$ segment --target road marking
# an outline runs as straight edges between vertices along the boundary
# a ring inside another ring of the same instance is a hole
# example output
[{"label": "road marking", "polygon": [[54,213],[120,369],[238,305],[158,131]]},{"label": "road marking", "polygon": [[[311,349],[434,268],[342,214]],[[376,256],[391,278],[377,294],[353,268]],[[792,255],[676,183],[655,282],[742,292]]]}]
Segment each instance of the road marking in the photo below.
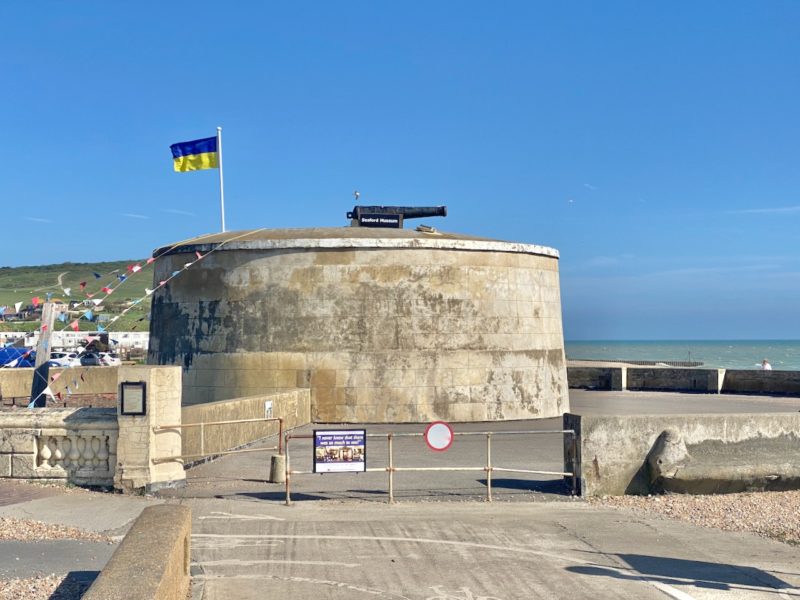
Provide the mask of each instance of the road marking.
[{"label": "road marking", "polygon": [[262,564],[293,564],[322,566],[338,566],[352,568],[362,567],[361,563],[349,563],[333,561],[294,560],[267,559],[261,560],[250,560],[224,559],[223,560],[205,561],[193,561],[192,564],[202,566],[229,566],[233,565],[240,566],[250,566]]},{"label": "road marking", "polygon": [[696,600],[694,597],[687,593],[660,582],[650,580],[645,577],[637,577],[642,581],[647,583],[670,596],[676,600]]},{"label": "road marking", "polygon": [[251,539],[291,539],[324,540],[373,541],[382,541],[429,544],[440,544],[456,546],[517,552],[543,556],[583,565],[594,565],[594,562],[581,559],[565,557],[556,554],[515,546],[501,546],[462,541],[421,538],[388,537],[380,536],[351,536],[315,535],[263,534],[193,534],[192,539],[240,539],[244,540]]},{"label": "road marking", "polygon": [[269,515],[243,515],[216,511],[211,513],[207,516],[198,517],[198,520],[232,519],[245,520],[271,520],[284,521],[285,519]]},{"label": "road marking", "polygon": [[[295,576],[287,577],[272,575],[246,574],[248,575],[239,574],[234,576],[222,578],[226,580],[260,580],[269,579],[297,583],[311,583],[315,585],[322,585],[354,591],[367,593],[374,596],[378,596],[392,600],[410,600],[407,596],[400,594],[374,588],[370,588],[336,581],[312,578],[299,577]],[[202,574],[191,575],[193,579],[208,581],[212,583],[221,579],[219,576],[209,576]]]}]

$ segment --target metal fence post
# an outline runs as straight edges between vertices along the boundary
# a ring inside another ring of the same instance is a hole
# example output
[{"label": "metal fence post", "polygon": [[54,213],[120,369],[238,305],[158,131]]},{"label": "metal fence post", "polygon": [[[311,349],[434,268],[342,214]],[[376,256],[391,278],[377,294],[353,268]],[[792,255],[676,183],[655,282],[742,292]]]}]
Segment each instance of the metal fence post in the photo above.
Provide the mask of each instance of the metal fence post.
[{"label": "metal fence post", "polygon": [[390,504],[394,503],[393,486],[393,475],[394,471],[393,458],[393,436],[391,432],[387,434],[388,444],[388,458],[389,464],[388,468],[389,474],[389,502]]},{"label": "metal fence post", "polygon": [[201,438],[200,443],[200,451],[201,455],[205,455],[204,446],[204,422],[200,422],[200,434]]},{"label": "metal fence post", "polygon": [[487,464],[486,468],[487,476],[487,498],[489,502],[492,502],[492,474],[491,451],[491,433],[487,433]]},{"label": "metal fence post", "polygon": [[285,501],[286,506],[289,506],[291,503],[290,492],[290,472],[291,474],[290,466],[289,443],[291,436],[287,433],[285,440],[285,450],[286,454],[285,459],[285,492],[286,496]]},{"label": "metal fence post", "polygon": [[572,494],[574,497],[577,493],[577,472],[578,468],[577,445],[577,434],[574,430],[572,433],[571,451],[572,457]]}]

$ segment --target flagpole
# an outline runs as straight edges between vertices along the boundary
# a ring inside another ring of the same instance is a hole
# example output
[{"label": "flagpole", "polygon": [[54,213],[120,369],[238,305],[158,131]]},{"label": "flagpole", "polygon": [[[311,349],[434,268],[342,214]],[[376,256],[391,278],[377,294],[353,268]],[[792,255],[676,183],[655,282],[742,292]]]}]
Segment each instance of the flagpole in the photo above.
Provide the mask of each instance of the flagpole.
[{"label": "flagpole", "polygon": [[226,232],[225,221],[224,196],[223,173],[222,142],[222,128],[217,126],[217,144],[218,164],[219,174],[220,194],[221,216],[221,231]]}]

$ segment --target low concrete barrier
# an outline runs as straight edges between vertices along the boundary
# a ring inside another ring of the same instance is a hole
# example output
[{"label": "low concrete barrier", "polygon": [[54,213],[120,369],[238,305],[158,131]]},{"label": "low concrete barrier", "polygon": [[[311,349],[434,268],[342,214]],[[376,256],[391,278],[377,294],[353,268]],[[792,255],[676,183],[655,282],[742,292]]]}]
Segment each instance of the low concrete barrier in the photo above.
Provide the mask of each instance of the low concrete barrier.
[{"label": "low concrete barrier", "polygon": [[731,393],[800,396],[800,371],[779,371],[708,369],[657,367],[596,367],[568,366],[567,371],[569,387],[600,390],[673,391],[708,393]]},{"label": "low concrete barrier", "polygon": [[581,496],[643,494],[660,491],[696,493],[717,493],[765,490],[800,489],[800,413],[705,415],[589,416],[566,413],[564,417],[564,429],[575,429],[578,436],[577,465],[573,463],[566,447],[564,452],[565,471],[578,470]]},{"label": "low concrete barrier", "polygon": [[577,388],[603,390],[621,390],[625,389],[625,381],[622,374],[626,374],[626,369],[621,367],[567,367],[568,384],[570,388]]},{"label": "low concrete barrier", "polygon": [[726,370],[721,389],[722,393],[765,394],[800,396],[800,371],[783,371],[773,370],[769,371],[757,370]]},{"label": "low concrete barrier", "polygon": [[690,392],[719,393],[721,380],[726,370],[712,369],[674,368],[627,368],[627,389],[637,391],[649,390],[654,391],[679,391]]},{"label": "low concrete barrier", "polygon": [[189,507],[181,505],[159,505],[145,508],[117,549],[99,576],[83,596],[83,600],[182,600],[188,597],[190,581],[190,558],[191,512]]},{"label": "low concrete barrier", "polygon": [[[66,398],[68,386],[72,395],[80,396],[109,395],[116,397],[117,391],[118,367],[74,367],[69,369],[57,368],[50,368],[50,375],[58,377],[50,386],[54,394],[59,392]],[[1,368],[0,373],[0,395],[5,403],[10,403],[11,399],[20,398],[24,399],[30,397],[32,379],[34,368]]]},{"label": "low concrete barrier", "polygon": [[[183,424],[265,418],[267,415],[265,405],[271,406],[271,416],[283,418],[285,430],[292,429],[310,423],[310,390],[306,388],[299,388],[294,390],[182,407],[181,418]],[[206,454],[237,448],[276,433],[277,423],[242,423],[238,424],[212,425],[205,427],[203,433],[204,439],[203,450]],[[182,429],[182,454],[187,455],[200,454],[200,427],[187,427]]]}]

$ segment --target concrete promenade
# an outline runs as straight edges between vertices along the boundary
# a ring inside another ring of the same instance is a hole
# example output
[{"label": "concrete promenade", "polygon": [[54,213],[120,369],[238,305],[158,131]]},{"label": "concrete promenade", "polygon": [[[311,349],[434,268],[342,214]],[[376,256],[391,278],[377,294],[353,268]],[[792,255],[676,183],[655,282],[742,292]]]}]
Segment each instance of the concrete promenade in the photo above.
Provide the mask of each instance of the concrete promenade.
[{"label": "concrete promenade", "polygon": [[[293,482],[293,506],[284,506],[283,485],[267,483],[268,454],[251,453],[227,457],[189,470],[187,488],[149,498],[51,490],[33,492],[19,484],[0,482],[0,516],[47,521],[121,536],[145,506],[164,501],[190,504],[193,512],[192,561],[194,599],[227,600],[283,598],[449,600],[502,600],[540,598],[672,598],[680,600],[800,598],[800,548],[743,533],[730,533],[589,504],[569,496],[561,478],[507,474],[495,477],[495,503],[485,503],[485,475],[481,472],[397,474],[397,504],[386,504],[386,473],[298,475]],[[619,414],[754,412],[786,412],[800,410],[800,399],[712,395],[569,390],[573,412]],[[115,546],[86,542],[28,542],[0,542],[3,562],[0,578],[27,577],[37,573],[69,573],[72,578],[91,578],[107,560]],[[493,463],[560,471],[562,449],[560,435],[498,437],[493,440]],[[404,438],[396,449],[396,463],[420,466],[443,464],[481,465],[486,453],[483,436],[460,437],[448,452],[434,455],[419,438]],[[560,429],[560,419],[508,423],[457,425],[456,430]],[[291,446],[293,469],[310,468],[310,444],[300,439]],[[385,441],[370,438],[368,453],[369,466],[385,464]],[[366,427],[370,433],[404,429],[383,425]]]}]

